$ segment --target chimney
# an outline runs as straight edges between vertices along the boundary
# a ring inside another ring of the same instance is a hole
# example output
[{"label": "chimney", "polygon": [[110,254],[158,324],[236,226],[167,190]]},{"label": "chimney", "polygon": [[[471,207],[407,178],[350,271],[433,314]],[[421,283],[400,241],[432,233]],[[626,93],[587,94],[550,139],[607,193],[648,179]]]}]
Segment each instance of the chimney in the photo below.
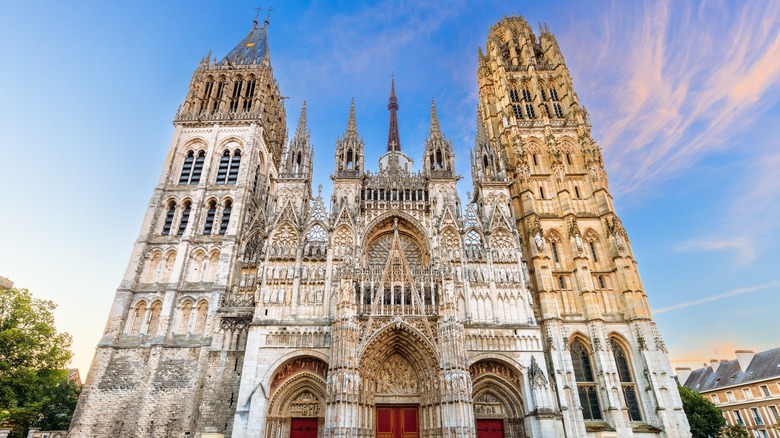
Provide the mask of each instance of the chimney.
[{"label": "chimney", "polygon": [[735,352],[742,372],[746,371],[753,358],[755,354],[754,354],[753,350],[736,350]]},{"label": "chimney", "polygon": [[710,362],[710,366],[712,367],[713,373],[716,373],[719,367],[720,363],[717,359],[711,359]]},{"label": "chimney", "polygon": [[691,368],[687,367],[683,367],[681,368],[675,368],[675,371],[678,378],[678,381],[680,385],[684,385],[688,379],[691,374]]}]

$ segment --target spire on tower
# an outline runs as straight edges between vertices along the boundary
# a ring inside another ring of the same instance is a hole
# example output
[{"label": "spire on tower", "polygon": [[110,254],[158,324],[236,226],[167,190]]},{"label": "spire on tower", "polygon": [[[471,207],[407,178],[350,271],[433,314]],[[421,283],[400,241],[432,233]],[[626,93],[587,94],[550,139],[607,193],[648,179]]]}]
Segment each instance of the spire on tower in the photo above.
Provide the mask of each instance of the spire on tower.
[{"label": "spire on tower", "polygon": [[354,97],[351,101],[346,131],[343,137],[338,139],[336,145],[336,176],[341,177],[358,177],[362,175],[363,169],[363,156],[364,142],[359,137],[357,128]]},{"label": "spire on tower", "polygon": [[429,135],[425,142],[425,148],[423,164],[423,172],[429,175],[434,174],[449,177],[454,173],[454,154],[451,140],[446,139],[442,133],[437,114],[434,100],[432,98],[431,103],[431,122]]},{"label": "spire on tower", "polygon": [[261,61],[268,54],[268,43],[267,30],[269,22],[267,20],[261,28],[258,22],[255,18],[252,28],[247,36],[236,46],[232,49],[223,60],[230,64],[248,64]]},{"label": "spire on tower", "polygon": [[435,132],[441,134],[441,131],[439,122],[436,111],[434,99],[432,97],[431,102],[431,120],[430,133],[432,134]]},{"label": "spire on tower", "polygon": [[395,92],[394,83],[394,79],[391,79],[391,92],[389,100],[388,108],[390,111],[390,115],[387,151],[399,151],[401,150],[397,116],[397,111],[399,108],[398,101]]}]

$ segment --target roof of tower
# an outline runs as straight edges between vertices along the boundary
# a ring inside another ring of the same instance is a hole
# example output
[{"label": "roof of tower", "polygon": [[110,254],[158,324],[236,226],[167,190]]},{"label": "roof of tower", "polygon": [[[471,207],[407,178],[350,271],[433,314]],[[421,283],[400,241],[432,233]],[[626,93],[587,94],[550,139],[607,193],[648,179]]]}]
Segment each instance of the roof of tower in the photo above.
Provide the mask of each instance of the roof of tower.
[{"label": "roof of tower", "polygon": [[400,151],[401,149],[397,117],[397,111],[399,107],[397,98],[395,92],[394,83],[394,79],[391,79],[391,92],[389,100],[388,108],[390,111],[387,151]]},{"label": "roof of tower", "polygon": [[231,50],[225,58],[233,63],[248,63],[257,60],[263,59],[268,53],[268,39],[267,35],[268,21],[265,21],[263,26],[260,26],[257,20],[255,20],[249,34],[235,47]]}]

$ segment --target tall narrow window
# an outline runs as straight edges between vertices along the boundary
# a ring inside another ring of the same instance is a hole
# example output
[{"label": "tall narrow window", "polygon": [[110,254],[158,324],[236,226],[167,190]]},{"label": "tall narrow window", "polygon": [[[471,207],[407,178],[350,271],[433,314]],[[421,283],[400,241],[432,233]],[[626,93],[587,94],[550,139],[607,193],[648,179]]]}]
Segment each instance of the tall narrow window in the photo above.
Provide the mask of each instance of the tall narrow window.
[{"label": "tall narrow window", "polygon": [[550,92],[550,96],[553,101],[558,101],[559,99],[559,97],[557,91],[554,87],[551,87],[549,91]]},{"label": "tall narrow window", "polygon": [[516,119],[521,119],[523,116],[522,112],[521,105],[517,104],[512,104],[512,107],[514,115]]},{"label": "tall narrow window", "polygon": [[537,166],[538,164],[538,159],[537,154],[533,154],[532,157],[533,162],[534,166]]},{"label": "tall narrow window", "polygon": [[216,201],[212,200],[208,202],[208,207],[204,229],[203,234],[208,235],[212,234],[214,222],[216,215]]},{"label": "tall narrow window", "polygon": [[520,102],[519,94],[517,89],[513,87],[509,91],[511,103],[512,102]]},{"label": "tall narrow window", "polygon": [[580,192],[577,186],[573,187],[575,188],[575,197],[576,199],[580,199],[581,195],[580,197]]},{"label": "tall narrow window", "polygon": [[555,263],[559,263],[560,262],[558,253],[557,246],[556,242],[552,242],[551,245],[553,256],[554,261]]},{"label": "tall narrow window", "polygon": [[242,107],[243,111],[247,112],[251,111],[252,105],[253,100],[255,91],[256,81],[254,78],[250,78],[246,83],[244,98]]},{"label": "tall narrow window", "polygon": [[525,87],[522,90],[522,92],[523,100],[527,102],[531,102],[531,96],[530,92],[527,87],[523,86]]},{"label": "tall narrow window", "polygon": [[220,80],[217,85],[217,89],[215,98],[215,102],[212,109],[212,114],[217,113],[220,109],[221,105],[221,101],[224,93],[224,87],[225,83],[224,80]]},{"label": "tall narrow window", "polygon": [[527,114],[529,118],[536,118],[536,116],[534,108],[532,104],[528,103],[526,105],[526,114]]},{"label": "tall narrow window", "polygon": [[188,184],[191,177],[194,161],[195,160],[194,151],[189,151],[183,163],[182,170],[180,175],[179,184]]},{"label": "tall narrow window", "polygon": [[554,102],[553,105],[554,112],[556,117],[559,118],[563,118],[564,116],[560,103],[556,102]]},{"label": "tall narrow window", "polygon": [[204,86],[204,91],[200,103],[198,112],[201,113],[207,111],[211,96],[214,84],[213,79],[209,78],[206,82]]},{"label": "tall narrow window", "polygon": [[604,277],[600,275],[599,277],[598,275],[598,279],[599,287],[602,289],[606,289]]},{"label": "tall narrow window", "polygon": [[224,235],[226,233],[229,223],[232,206],[232,202],[229,200],[227,200],[224,207],[220,224],[219,233],[220,235]]},{"label": "tall narrow window", "polygon": [[565,280],[563,276],[558,276],[558,281],[560,290],[562,290],[566,289],[566,287]]},{"label": "tall narrow window", "polygon": [[225,184],[227,179],[228,170],[230,166],[231,157],[229,152],[231,151],[225,150],[221,158],[219,166],[216,180],[216,184]]},{"label": "tall narrow window", "polygon": [[237,149],[234,153],[230,163],[227,181],[228,184],[235,184],[237,181],[241,158],[241,151]]},{"label": "tall narrow window", "polygon": [[190,180],[189,179],[189,184],[198,184],[200,180],[205,159],[205,151],[200,151],[197,156],[195,160]]},{"label": "tall narrow window", "polygon": [[595,247],[595,243],[591,241],[590,243],[589,241],[589,246],[591,251],[594,262],[598,262],[598,259],[597,252]]},{"label": "tall narrow window", "polygon": [[546,101],[547,99],[546,94],[543,88],[540,91],[541,99],[542,101]]},{"label": "tall narrow window", "polygon": [[239,97],[240,97],[243,83],[243,82],[240,78],[235,80],[233,86],[233,90],[232,94],[230,98],[230,102],[229,111],[233,114],[238,109]]},{"label": "tall narrow window", "polygon": [[630,368],[628,359],[624,350],[618,342],[611,340],[612,351],[621,384],[624,397],[629,413],[630,421],[641,421],[642,419],[636,388]]},{"label": "tall narrow window", "polygon": [[539,189],[540,197],[541,199],[545,199],[544,190],[542,186],[540,186]]},{"label": "tall narrow window", "polygon": [[588,352],[578,339],[572,345],[570,349],[572,363],[577,384],[577,388],[580,404],[582,408],[583,418],[586,420],[601,420],[602,416],[598,396],[598,389],[594,377]]},{"label": "tall narrow window", "polygon": [[571,154],[569,153],[567,153],[566,156],[567,163],[568,165],[572,165]]},{"label": "tall narrow window", "polygon": [[165,219],[161,235],[169,235],[172,227],[175,214],[176,205],[175,201],[171,201],[168,205],[168,208]]},{"label": "tall narrow window", "polygon": [[191,210],[191,202],[187,200],[184,204],[177,234],[180,235],[184,234],[186,229],[190,214]]}]

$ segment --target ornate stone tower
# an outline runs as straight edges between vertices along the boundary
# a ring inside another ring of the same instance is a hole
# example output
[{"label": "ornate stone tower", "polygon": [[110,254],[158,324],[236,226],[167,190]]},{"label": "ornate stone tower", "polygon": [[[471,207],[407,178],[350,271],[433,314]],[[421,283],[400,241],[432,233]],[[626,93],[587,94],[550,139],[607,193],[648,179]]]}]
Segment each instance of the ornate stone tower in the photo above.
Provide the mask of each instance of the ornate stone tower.
[{"label": "ornate stone tower", "polygon": [[[72,423],[70,437],[118,436],[178,436],[185,431],[231,430],[247,333],[246,329],[254,310],[257,269],[268,219],[266,207],[277,176],[281,182],[282,153],[286,132],[285,111],[271,67],[267,36],[268,21],[262,25],[255,22],[249,34],[225,57],[219,60],[206,56],[195,71],[185,100],[175,117],[173,137],[159,183],[154,190],[126,272],[117,291],[104,335],[100,341]],[[308,192],[302,191],[299,197],[308,203]]]},{"label": "ornate stone tower", "polygon": [[611,431],[622,437],[642,433],[657,433],[664,436],[687,436],[688,428],[663,342],[653,322],[627,234],[613,208],[600,148],[592,139],[590,121],[575,92],[570,75],[555,37],[545,25],[536,36],[522,16],[502,19],[490,29],[486,50],[478,53],[479,117],[486,124],[486,134],[478,143],[492,142],[500,156],[491,156],[489,146],[483,158],[475,157],[476,167],[495,174],[494,163],[507,170],[516,225],[520,233],[537,306],[534,311],[544,331],[548,367],[555,371],[556,392],[568,437]]}]

